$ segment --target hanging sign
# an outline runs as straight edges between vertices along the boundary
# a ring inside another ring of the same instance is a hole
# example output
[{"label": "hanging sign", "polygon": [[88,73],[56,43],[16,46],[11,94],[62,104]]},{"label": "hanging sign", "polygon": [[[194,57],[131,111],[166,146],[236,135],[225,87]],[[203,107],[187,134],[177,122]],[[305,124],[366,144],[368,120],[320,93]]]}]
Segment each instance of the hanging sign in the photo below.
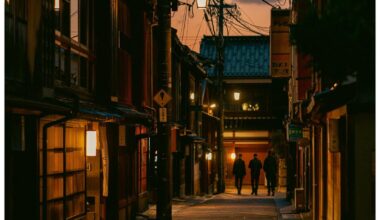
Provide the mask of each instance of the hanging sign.
[{"label": "hanging sign", "polygon": [[167,122],[167,108],[159,108],[159,122]]}]

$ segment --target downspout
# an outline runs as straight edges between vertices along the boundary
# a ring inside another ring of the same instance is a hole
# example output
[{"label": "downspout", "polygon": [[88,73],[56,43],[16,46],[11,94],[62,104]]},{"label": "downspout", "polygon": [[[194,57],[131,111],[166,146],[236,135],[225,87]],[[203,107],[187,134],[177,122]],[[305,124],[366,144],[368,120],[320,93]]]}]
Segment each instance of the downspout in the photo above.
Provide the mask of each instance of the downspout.
[{"label": "downspout", "polygon": [[65,116],[62,118],[48,123],[43,126],[43,149],[42,147],[43,153],[43,181],[42,185],[43,189],[43,211],[42,216],[43,214],[43,220],[47,220],[47,148],[48,144],[47,139],[47,130],[48,128],[65,122],[75,117],[76,113],[78,112],[79,106],[79,98],[73,94],[74,98],[74,107],[72,111],[70,111],[69,115]]}]

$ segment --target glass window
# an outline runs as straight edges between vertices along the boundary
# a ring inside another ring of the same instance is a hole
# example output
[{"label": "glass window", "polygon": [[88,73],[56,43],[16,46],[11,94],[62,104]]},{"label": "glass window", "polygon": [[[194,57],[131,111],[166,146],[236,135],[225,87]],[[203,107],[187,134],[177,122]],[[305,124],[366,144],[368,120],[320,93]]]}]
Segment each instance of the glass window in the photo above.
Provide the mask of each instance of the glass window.
[{"label": "glass window", "polygon": [[70,3],[70,38],[73,40],[78,41],[79,37],[79,22],[78,24],[79,19],[78,2],[78,0],[71,0]]},{"label": "glass window", "polygon": [[79,85],[79,76],[80,78],[79,69],[79,65],[80,59],[79,55],[78,55],[74,53],[71,54],[70,71],[70,85],[75,85],[75,86]]}]

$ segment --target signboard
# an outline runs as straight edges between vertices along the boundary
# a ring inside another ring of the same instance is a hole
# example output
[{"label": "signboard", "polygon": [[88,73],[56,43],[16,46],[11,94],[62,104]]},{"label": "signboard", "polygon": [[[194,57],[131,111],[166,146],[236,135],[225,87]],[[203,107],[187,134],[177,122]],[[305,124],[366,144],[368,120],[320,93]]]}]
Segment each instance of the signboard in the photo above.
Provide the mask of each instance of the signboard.
[{"label": "signboard", "polygon": [[154,96],[154,101],[159,105],[162,107],[164,107],[172,98],[167,92],[162,89]]},{"label": "signboard", "polygon": [[291,77],[291,62],[290,60],[291,48],[289,40],[289,36],[290,10],[276,9],[271,9],[271,19],[270,42],[270,69],[272,77]]},{"label": "signboard", "polygon": [[159,108],[159,122],[167,122],[167,108]]},{"label": "signboard", "polygon": [[303,138],[303,130],[301,125],[292,124],[288,124],[287,135],[288,141],[296,141],[301,138]]}]

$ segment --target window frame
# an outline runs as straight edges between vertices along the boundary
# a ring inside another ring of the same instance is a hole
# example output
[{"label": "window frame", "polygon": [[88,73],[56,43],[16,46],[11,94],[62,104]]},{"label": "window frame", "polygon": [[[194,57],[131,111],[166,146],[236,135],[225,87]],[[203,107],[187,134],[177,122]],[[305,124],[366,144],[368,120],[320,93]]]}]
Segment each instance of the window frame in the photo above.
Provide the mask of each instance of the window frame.
[{"label": "window frame", "polygon": [[[95,57],[93,51],[94,46],[93,33],[93,13],[94,15],[93,1],[89,0],[77,0],[78,21],[77,19],[78,27],[78,40],[72,39],[71,32],[71,20],[70,16],[71,10],[71,5],[72,1],[68,0],[59,0],[59,10],[55,11],[56,20],[55,27],[55,47],[66,51],[62,54],[63,58],[61,58],[61,54],[58,55],[60,60],[65,60],[64,67],[64,77],[55,77],[54,82],[55,86],[77,90],[77,91],[90,96],[94,90],[94,63]],[[79,59],[76,77],[77,76],[76,82],[72,81],[72,75],[71,68],[73,56],[78,56]],[[84,31],[84,41],[82,41],[81,25],[86,24],[86,28]],[[83,7],[86,9],[85,17],[81,16]],[[61,69],[60,63],[55,65],[56,69]],[[81,74],[84,68],[86,74]],[[85,75],[85,79],[82,79],[83,75]],[[61,74],[54,73],[56,76]],[[85,67],[81,66],[85,63]],[[85,5],[80,5],[84,2]],[[55,60],[57,55],[55,54]]]}]

